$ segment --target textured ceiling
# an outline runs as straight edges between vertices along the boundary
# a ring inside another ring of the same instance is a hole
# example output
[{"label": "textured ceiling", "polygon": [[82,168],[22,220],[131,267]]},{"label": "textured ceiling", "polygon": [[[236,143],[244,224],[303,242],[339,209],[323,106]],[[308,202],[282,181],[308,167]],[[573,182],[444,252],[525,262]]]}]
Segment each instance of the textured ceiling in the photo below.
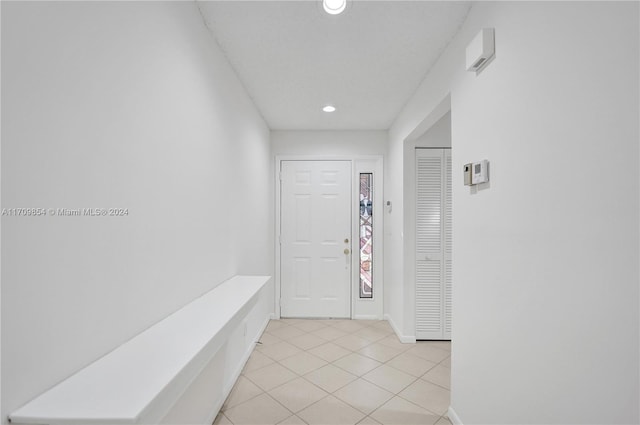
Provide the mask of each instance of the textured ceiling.
[{"label": "textured ceiling", "polygon": [[[197,1],[198,5],[208,26],[267,122],[271,129],[387,129],[460,27],[470,8],[471,2],[437,1],[350,1],[346,11],[340,15],[329,15],[322,11],[321,1]],[[320,109],[327,104],[335,105],[338,111],[328,114]]]}]

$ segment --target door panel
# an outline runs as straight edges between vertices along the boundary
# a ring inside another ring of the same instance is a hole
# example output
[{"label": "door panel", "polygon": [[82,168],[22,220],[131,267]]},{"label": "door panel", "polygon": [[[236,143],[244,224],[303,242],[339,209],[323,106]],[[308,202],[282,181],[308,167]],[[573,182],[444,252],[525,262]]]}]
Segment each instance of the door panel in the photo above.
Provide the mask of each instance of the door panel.
[{"label": "door panel", "polygon": [[451,238],[452,234],[451,217],[451,158],[449,149],[416,149],[416,314],[416,339],[451,339]]},{"label": "door panel", "polygon": [[350,267],[351,253],[345,254],[345,239],[350,239],[351,231],[351,163],[347,161],[281,161],[281,317],[350,317]]}]

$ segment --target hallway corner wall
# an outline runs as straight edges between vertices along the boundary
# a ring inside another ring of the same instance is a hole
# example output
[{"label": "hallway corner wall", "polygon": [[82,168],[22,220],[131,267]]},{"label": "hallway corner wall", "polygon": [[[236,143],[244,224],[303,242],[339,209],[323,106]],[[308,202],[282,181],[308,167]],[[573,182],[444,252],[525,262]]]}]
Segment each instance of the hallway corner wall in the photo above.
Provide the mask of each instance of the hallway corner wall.
[{"label": "hallway corner wall", "polygon": [[[406,169],[401,154],[406,138],[450,91],[451,99],[453,178],[453,320],[451,406],[460,423],[637,423],[639,419],[639,245],[639,93],[639,6],[637,2],[475,2],[465,23],[390,130],[389,160],[392,197],[402,196],[400,182]],[[483,27],[495,28],[496,58],[478,75],[465,71],[465,47]],[[462,164],[485,159],[490,161],[490,183],[474,188],[463,185]],[[401,266],[402,245],[399,237],[391,249],[388,270]],[[399,233],[404,223],[392,220],[390,232]],[[402,304],[394,306],[394,314],[402,314]]]}]

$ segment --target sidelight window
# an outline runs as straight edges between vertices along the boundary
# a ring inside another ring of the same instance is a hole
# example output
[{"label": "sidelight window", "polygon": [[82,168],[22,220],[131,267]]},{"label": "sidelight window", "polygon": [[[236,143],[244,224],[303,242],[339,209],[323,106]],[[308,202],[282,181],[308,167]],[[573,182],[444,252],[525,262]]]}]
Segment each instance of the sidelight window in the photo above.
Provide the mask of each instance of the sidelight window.
[{"label": "sidelight window", "polygon": [[359,263],[360,267],[359,280],[359,286],[360,298],[373,298],[373,209],[372,205],[373,195],[373,173],[360,173],[360,186],[359,233]]}]

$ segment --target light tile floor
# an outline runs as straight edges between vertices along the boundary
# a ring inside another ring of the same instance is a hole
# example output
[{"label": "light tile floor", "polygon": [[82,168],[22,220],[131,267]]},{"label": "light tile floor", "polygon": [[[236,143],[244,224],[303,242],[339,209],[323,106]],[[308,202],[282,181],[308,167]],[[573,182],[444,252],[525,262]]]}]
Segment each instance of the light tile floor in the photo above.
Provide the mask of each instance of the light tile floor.
[{"label": "light tile floor", "polygon": [[436,341],[401,344],[386,321],[324,320],[284,319],[270,322],[216,419],[214,424],[253,425],[298,424],[321,425],[335,424],[446,425],[451,423],[446,415],[450,398],[450,342]]}]

